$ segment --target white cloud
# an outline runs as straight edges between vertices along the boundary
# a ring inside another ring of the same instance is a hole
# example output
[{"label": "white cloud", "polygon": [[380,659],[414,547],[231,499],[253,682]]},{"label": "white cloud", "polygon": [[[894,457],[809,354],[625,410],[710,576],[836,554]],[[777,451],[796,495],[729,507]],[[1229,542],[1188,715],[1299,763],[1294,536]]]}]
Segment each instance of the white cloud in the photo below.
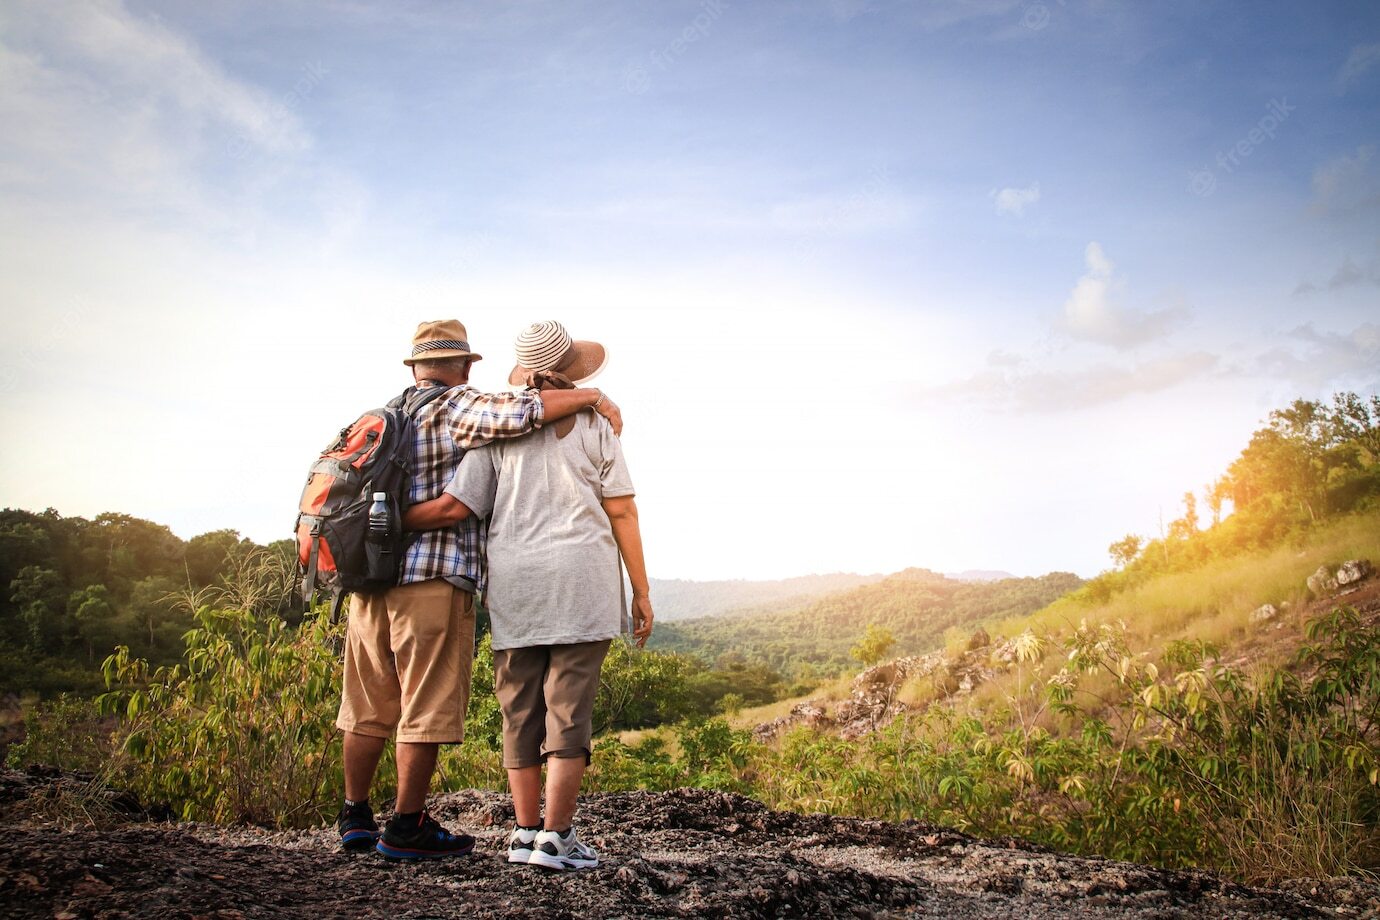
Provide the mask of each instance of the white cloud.
[{"label": "white cloud", "polygon": [[1359,45],[1352,48],[1337,78],[1337,82],[1341,92],[1345,92],[1349,87],[1359,81],[1361,77],[1380,61],[1380,42],[1371,44]]},{"label": "white cloud", "polygon": [[1339,156],[1315,170],[1312,182],[1314,196],[1312,206],[1315,213],[1324,214],[1346,213],[1380,206],[1380,183],[1372,172],[1371,165],[1375,152],[1375,146],[1361,146],[1352,154]]},{"label": "white cloud", "polygon": [[1025,188],[1006,187],[999,190],[994,189],[988,194],[995,202],[997,214],[1011,214],[1018,217],[1023,216],[1026,208],[1034,205],[1041,199],[1040,184],[1036,182]]},{"label": "white cloud", "polygon": [[306,150],[312,141],[293,109],[302,94],[296,86],[279,98],[231,76],[191,40],[155,19],[134,14],[117,0],[54,0],[50,2],[6,6],[0,14],[0,122],[8,126],[0,146],[0,181],[13,190],[41,195],[51,204],[60,199],[108,210],[124,208],[146,212],[163,208],[192,213],[212,225],[225,220],[221,207],[204,199],[231,192],[200,182],[200,171],[207,166],[254,166],[252,157],[293,155]]},{"label": "white cloud", "polygon": [[[1325,285],[1327,291],[1337,291],[1360,286],[1380,286],[1380,246],[1377,246],[1376,252],[1360,264],[1349,254],[1344,257],[1341,263],[1332,273]],[[1292,291],[1295,296],[1314,294],[1325,288],[1310,280],[1304,280]]]},{"label": "white cloud", "polygon": [[1114,265],[1096,241],[1089,243],[1085,250],[1086,272],[1077,282],[1064,304],[1058,326],[1064,332],[1074,338],[1122,349],[1132,348],[1163,337],[1182,321],[1184,312],[1180,309],[1169,309],[1146,313],[1122,307],[1115,303],[1115,296],[1122,284],[1114,273]]},{"label": "white cloud", "polygon": [[1195,351],[1149,360],[1132,366],[1104,364],[1069,370],[1008,370],[1010,363],[989,362],[990,368],[963,381],[922,390],[919,395],[928,401],[956,399],[981,405],[998,411],[1051,413],[1078,410],[1120,401],[1133,396],[1167,390],[1210,373],[1218,367],[1219,357],[1206,352]]},{"label": "white cloud", "polygon": [[1298,327],[1290,333],[1292,343],[1269,350],[1257,360],[1258,371],[1268,376],[1286,379],[1296,386],[1317,389],[1329,386],[1356,386],[1373,389],[1380,386],[1380,323],[1363,323],[1349,332],[1318,331],[1311,323]]}]

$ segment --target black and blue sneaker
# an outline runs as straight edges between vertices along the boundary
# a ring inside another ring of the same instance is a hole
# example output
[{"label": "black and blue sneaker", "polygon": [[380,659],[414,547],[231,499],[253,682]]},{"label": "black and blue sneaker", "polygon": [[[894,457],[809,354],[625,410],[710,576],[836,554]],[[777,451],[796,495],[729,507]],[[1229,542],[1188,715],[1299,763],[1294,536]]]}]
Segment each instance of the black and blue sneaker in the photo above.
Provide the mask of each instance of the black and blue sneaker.
[{"label": "black and blue sneaker", "polygon": [[340,834],[342,849],[348,852],[361,852],[373,849],[381,834],[377,825],[371,808],[367,802],[348,803],[343,806],[337,818],[337,828]]},{"label": "black and blue sneaker", "polygon": [[397,860],[435,859],[468,855],[475,847],[475,838],[466,834],[451,834],[424,811],[416,815],[394,815],[387,823],[376,845],[376,850],[386,858]]}]

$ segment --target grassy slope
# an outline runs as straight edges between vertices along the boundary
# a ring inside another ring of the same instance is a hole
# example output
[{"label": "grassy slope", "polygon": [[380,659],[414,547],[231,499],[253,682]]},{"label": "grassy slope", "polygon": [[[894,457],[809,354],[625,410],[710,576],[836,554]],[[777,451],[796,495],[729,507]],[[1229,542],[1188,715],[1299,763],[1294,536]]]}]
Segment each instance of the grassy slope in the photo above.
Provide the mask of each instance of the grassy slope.
[{"label": "grassy slope", "polygon": [[[1204,564],[1194,570],[1157,576],[1119,593],[1102,603],[1090,603],[1074,594],[1059,599],[1031,615],[1009,617],[986,626],[994,637],[1012,637],[1029,630],[1058,639],[1083,621],[1093,624],[1125,621],[1133,648],[1157,659],[1167,642],[1177,639],[1200,639],[1222,647],[1224,660],[1279,663],[1291,656],[1302,640],[1307,596],[1306,580],[1319,566],[1361,557],[1380,564],[1380,510],[1340,518],[1294,542],[1268,550],[1248,552]],[[807,699],[838,700],[848,697],[851,681],[841,678],[800,697],[741,711],[731,721],[739,727],[749,727],[785,714],[796,703]],[[978,708],[999,704],[1010,697],[1020,676],[1012,671],[977,689],[971,703]],[[1249,624],[1249,614],[1264,603],[1291,605],[1266,627]],[[926,695],[915,687],[902,696],[919,700]]]},{"label": "grassy slope", "polygon": [[747,617],[700,619],[660,625],[651,643],[653,648],[697,655],[711,662],[726,651],[764,662],[785,673],[797,673],[804,664],[824,673],[844,673],[856,667],[848,652],[871,623],[887,628],[896,639],[894,655],[925,652],[942,641],[947,630],[971,631],[976,625],[1032,612],[1080,585],[1080,579],[1067,573],[1054,573],[1036,578],[1018,578],[982,583],[959,582],[922,569],[910,569],[869,585],[826,597],[795,610]]}]

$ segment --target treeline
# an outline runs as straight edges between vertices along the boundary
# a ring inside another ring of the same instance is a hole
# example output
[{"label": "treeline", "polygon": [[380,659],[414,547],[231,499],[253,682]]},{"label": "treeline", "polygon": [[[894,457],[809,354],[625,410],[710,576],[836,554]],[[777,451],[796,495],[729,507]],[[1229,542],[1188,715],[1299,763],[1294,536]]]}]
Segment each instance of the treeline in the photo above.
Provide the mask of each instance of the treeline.
[{"label": "treeline", "polygon": [[0,514],[0,693],[34,691],[46,694],[63,690],[95,691],[101,685],[96,667],[116,645],[125,645],[156,664],[177,660],[183,652],[182,634],[193,625],[193,611],[202,604],[219,603],[251,607],[297,620],[291,597],[293,562],[290,540],[263,547],[226,528],[183,541],[165,526],[124,514],[106,513],[91,519],[60,516],[53,508],[40,513],[5,508]]},{"label": "treeline", "polygon": [[1096,602],[1163,572],[1189,570],[1211,560],[1277,545],[1339,515],[1380,505],[1380,396],[1341,392],[1328,402],[1297,399],[1285,408],[1272,411],[1225,473],[1203,488],[1200,494],[1183,493],[1183,515],[1169,523],[1162,533],[1149,539],[1132,533],[1108,546],[1117,569],[1089,582],[1082,594]]},{"label": "treeline", "polygon": [[870,625],[884,630],[895,640],[890,652],[896,656],[927,652],[942,644],[949,629],[969,630],[982,621],[1027,615],[1082,585],[1082,580],[1072,573],[1052,573],[1036,578],[1014,578],[982,583],[955,581],[926,569],[912,568],[850,591],[832,595],[791,611],[739,617],[704,618],[658,625],[651,647],[693,655],[712,662],[724,657],[760,664],[799,680],[838,675],[857,668],[852,651]]},{"label": "treeline", "polygon": [[699,581],[651,579],[651,588],[655,603],[658,623],[730,614],[756,615],[763,612],[790,609],[802,606],[817,598],[879,581],[884,576],[836,573],[825,575],[810,575],[778,580],[762,581],[735,580]]}]

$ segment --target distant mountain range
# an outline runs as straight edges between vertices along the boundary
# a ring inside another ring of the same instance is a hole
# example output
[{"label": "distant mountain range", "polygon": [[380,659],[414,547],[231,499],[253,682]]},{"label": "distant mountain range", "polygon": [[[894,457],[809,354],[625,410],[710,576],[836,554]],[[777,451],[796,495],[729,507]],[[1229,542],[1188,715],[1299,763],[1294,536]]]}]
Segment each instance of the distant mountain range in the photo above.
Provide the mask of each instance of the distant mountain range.
[{"label": "distant mountain range", "polygon": [[954,581],[971,582],[991,582],[1018,578],[1011,573],[999,570],[966,570],[958,573],[944,573],[944,577]]},{"label": "distant mountain range", "polygon": [[[664,622],[694,618],[765,613],[801,607],[818,598],[881,581],[887,576],[876,574],[833,573],[824,575],[810,575],[777,580],[728,580],[706,581],[649,579],[658,620]],[[953,581],[986,583],[1016,578],[1010,573],[998,570],[968,570],[955,573],[946,573],[942,576]]]},{"label": "distant mountain range", "polygon": [[820,597],[881,581],[884,575],[859,575],[848,572],[823,575],[811,575],[779,580],[735,580],[703,581],[650,579],[650,587],[657,619],[662,622],[692,618],[721,616],[736,613],[754,613],[796,608]]}]

